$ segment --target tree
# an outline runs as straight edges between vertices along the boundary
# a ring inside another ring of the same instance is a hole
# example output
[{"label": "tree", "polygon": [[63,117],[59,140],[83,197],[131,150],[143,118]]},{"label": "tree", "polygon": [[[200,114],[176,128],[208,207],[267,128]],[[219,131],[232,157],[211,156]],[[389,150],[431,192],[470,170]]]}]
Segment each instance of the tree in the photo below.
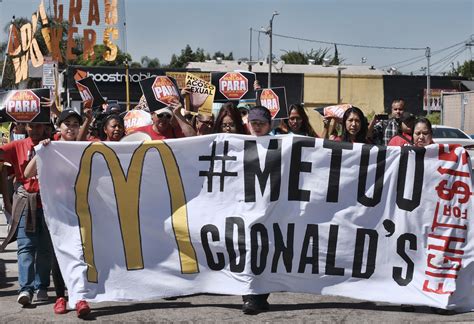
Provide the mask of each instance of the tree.
[{"label": "tree", "polygon": [[328,54],[329,50],[328,48],[316,50],[312,49],[308,52],[304,53],[300,51],[286,51],[279,59],[284,60],[286,64],[309,64],[310,60],[314,60],[313,64],[322,65],[325,59],[328,59],[331,65],[338,65],[344,60],[339,58],[339,53],[338,55],[337,47],[335,47],[335,54],[333,58]]},{"label": "tree", "polygon": [[158,58],[153,58],[153,59],[147,56],[143,56],[140,61],[142,67],[151,68],[158,68],[161,66]]},{"label": "tree", "polygon": [[224,60],[234,60],[233,56],[233,52],[230,52],[227,56],[222,52],[221,51],[216,51],[212,57],[212,59],[216,60],[219,56],[220,57]]},{"label": "tree", "polygon": [[[195,52],[192,49],[188,43],[185,48],[181,50],[181,54],[179,56],[175,54],[172,55],[171,60],[169,66],[171,68],[185,68],[189,62],[203,62],[211,59],[210,53],[205,53],[204,49],[198,47]],[[225,60],[234,60],[232,51],[227,55],[220,51],[216,51],[212,57],[212,59],[217,59],[218,56]]]},{"label": "tree", "polygon": [[455,68],[453,67],[452,71],[449,72],[448,75],[455,76],[460,76],[468,78],[469,80],[473,80],[474,78],[474,61],[472,60],[468,60],[470,61],[465,61],[461,66],[458,61],[457,63],[457,67]]}]

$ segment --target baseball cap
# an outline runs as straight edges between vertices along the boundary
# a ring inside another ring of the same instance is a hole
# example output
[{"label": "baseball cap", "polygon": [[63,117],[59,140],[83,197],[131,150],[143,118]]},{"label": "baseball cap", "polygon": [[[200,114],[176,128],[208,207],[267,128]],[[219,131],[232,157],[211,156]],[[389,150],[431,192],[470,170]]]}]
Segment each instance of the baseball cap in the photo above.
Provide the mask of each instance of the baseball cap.
[{"label": "baseball cap", "polygon": [[112,104],[108,104],[108,106],[106,110],[107,113],[112,113],[119,114],[125,111],[125,109],[121,107],[118,103],[110,103]]},{"label": "baseball cap", "polygon": [[408,112],[405,112],[401,115],[400,120],[400,121],[406,124],[409,124],[415,122],[416,118],[417,117],[413,114]]},{"label": "baseball cap", "polygon": [[72,116],[78,119],[80,124],[82,124],[83,120],[80,114],[75,111],[75,110],[69,108],[62,111],[57,120],[57,123],[58,127],[62,123],[68,118]]},{"label": "baseball cap", "polygon": [[255,106],[249,110],[248,119],[249,122],[254,121],[259,121],[271,123],[271,114],[269,110],[266,107],[262,106]]},{"label": "baseball cap", "polygon": [[153,113],[155,113],[157,115],[164,113],[171,114],[169,115],[173,116],[173,112],[169,107],[165,107],[154,111]]}]

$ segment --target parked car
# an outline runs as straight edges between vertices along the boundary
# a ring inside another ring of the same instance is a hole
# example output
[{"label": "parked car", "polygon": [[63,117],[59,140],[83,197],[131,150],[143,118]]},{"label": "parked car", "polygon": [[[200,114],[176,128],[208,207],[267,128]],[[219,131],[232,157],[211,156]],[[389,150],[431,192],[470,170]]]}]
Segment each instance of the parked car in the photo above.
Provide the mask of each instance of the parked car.
[{"label": "parked car", "polygon": [[460,129],[453,127],[441,125],[433,125],[433,142],[441,144],[459,144],[463,146],[468,152],[471,159],[471,164],[474,169],[474,139],[472,138]]}]

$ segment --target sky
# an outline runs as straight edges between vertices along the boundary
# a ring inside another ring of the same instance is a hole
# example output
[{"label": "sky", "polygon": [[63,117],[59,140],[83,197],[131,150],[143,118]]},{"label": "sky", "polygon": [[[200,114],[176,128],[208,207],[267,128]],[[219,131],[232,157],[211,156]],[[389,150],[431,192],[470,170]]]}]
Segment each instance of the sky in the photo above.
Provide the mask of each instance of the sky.
[{"label": "sky", "polygon": [[[422,73],[421,68],[426,67],[425,48],[431,47],[431,72],[435,74],[450,70],[452,65],[472,58],[472,47],[464,45],[474,33],[474,0],[468,0],[269,0],[125,0],[125,10],[127,50],[135,61],[140,61],[141,56],[157,57],[163,65],[169,63],[173,53],[178,54],[188,43],[194,51],[199,47],[212,54],[217,51],[227,53],[232,52],[235,59],[250,56],[250,28],[257,30],[268,27],[274,10],[280,14],[273,19],[273,32],[277,34],[306,39],[327,41],[333,43],[393,47],[422,48],[422,50],[389,50],[342,46],[338,46],[339,56],[344,59],[343,64],[361,65],[362,57],[366,58],[365,64],[386,70],[392,66],[402,73]],[[29,17],[36,9],[41,0],[0,0],[0,26],[5,26],[13,15]],[[329,54],[334,55],[334,45],[316,43],[273,36],[273,53],[277,58],[287,51],[294,50],[308,52],[312,49],[329,48]],[[252,39],[252,60],[262,59],[269,54],[269,39],[266,34],[254,32]],[[1,27],[0,41],[5,41],[7,36]],[[46,6],[54,1],[45,0]],[[474,46],[474,35],[471,42]],[[447,50],[442,50],[456,44]]]}]

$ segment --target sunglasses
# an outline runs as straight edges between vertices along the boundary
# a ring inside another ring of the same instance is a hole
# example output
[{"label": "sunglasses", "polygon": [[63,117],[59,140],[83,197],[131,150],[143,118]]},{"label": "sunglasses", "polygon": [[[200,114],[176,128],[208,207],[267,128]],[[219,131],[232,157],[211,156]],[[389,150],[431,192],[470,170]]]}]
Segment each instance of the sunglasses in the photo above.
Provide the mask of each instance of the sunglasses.
[{"label": "sunglasses", "polygon": [[165,113],[159,113],[161,114],[157,114],[157,117],[161,119],[164,118],[170,119],[173,117],[169,114]]}]

